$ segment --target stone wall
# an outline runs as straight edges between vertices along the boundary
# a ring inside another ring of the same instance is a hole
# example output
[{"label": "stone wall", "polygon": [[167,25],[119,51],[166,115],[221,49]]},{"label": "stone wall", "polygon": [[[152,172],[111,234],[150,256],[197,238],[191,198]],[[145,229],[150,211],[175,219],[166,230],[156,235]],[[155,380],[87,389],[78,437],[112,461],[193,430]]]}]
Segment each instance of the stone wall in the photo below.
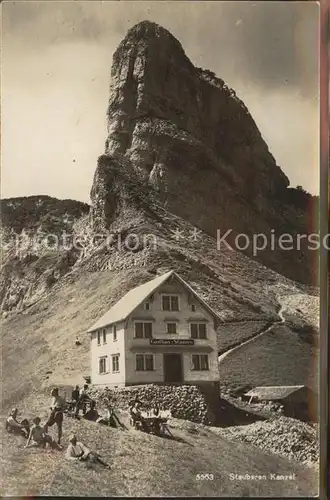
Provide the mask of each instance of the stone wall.
[{"label": "stone wall", "polygon": [[169,386],[165,385],[147,384],[149,385],[127,387],[123,389],[91,388],[89,392],[91,396],[97,403],[100,407],[104,406],[108,403],[116,408],[127,410],[130,402],[138,399],[145,410],[150,410],[157,405],[161,410],[170,410],[173,417],[176,418],[189,420],[193,422],[211,425],[215,423],[215,416],[212,407],[212,402],[209,396],[211,389],[206,392],[194,385]]}]

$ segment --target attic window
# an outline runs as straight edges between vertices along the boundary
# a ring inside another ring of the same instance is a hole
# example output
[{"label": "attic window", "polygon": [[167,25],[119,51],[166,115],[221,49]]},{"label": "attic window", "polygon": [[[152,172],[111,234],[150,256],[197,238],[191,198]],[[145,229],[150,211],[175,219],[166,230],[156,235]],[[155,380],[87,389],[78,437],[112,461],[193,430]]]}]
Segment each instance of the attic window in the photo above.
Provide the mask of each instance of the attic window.
[{"label": "attic window", "polygon": [[162,310],[167,311],[179,311],[179,299],[178,295],[163,295],[162,298]]},{"label": "attic window", "polygon": [[145,310],[150,310],[150,302],[145,302]]},{"label": "attic window", "polygon": [[192,312],[195,312],[196,310],[196,305],[194,304],[192,304],[191,307]]}]

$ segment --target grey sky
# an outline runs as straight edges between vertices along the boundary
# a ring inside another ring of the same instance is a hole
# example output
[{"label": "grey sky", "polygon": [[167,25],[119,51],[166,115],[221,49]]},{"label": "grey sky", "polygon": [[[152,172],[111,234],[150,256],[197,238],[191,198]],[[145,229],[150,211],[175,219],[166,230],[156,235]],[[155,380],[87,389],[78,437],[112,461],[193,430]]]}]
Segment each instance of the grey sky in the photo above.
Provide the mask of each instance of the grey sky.
[{"label": "grey sky", "polygon": [[98,156],[103,152],[106,135],[106,112],[112,54],[129,28],[138,22],[147,19],[157,22],[172,32],[180,41],[193,63],[213,71],[235,90],[248,107],[277,162],[289,177],[293,186],[301,184],[312,193],[318,193],[319,174],[318,43],[318,21],[319,9],[317,3],[263,2],[77,2],[33,2],[6,2],[2,4],[2,197],[47,194],[61,198],[73,198],[87,201]]}]

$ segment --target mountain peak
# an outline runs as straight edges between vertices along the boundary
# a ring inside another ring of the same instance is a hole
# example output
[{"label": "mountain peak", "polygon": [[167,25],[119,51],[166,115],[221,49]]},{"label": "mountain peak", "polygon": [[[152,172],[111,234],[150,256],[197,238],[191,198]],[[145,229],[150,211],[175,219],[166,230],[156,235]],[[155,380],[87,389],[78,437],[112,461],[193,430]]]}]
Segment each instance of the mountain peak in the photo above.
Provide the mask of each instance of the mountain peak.
[{"label": "mountain peak", "polygon": [[114,76],[118,67],[125,63],[126,58],[130,58],[131,52],[140,54],[144,53],[144,57],[148,58],[151,55],[158,51],[159,55],[173,58],[175,55],[180,58],[182,64],[182,57],[189,65],[193,66],[187,57],[181,44],[168,30],[156,23],[146,20],[135,25],[129,29],[126,35],[119,45],[113,57],[113,61],[112,76]]},{"label": "mountain peak", "polygon": [[138,23],[128,30],[127,34],[124,40],[130,39],[134,39],[135,41],[144,40],[150,40],[163,38],[164,39],[170,40],[175,43],[183,50],[180,43],[167,29],[156,23],[148,20],[143,21]]},{"label": "mountain peak", "polygon": [[[277,164],[250,113],[235,91],[211,71],[194,66],[185,53],[180,43],[168,30],[153,22],[146,20],[132,27],[119,45],[113,57],[108,110],[108,132],[103,159],[97,168],[91,195],[93,206],[93,219],[106,228],[113,223],[120,209],[133,201],[135,207],[140,194],[131,195],[131,187],[138,186],[144,198],[146,189],[169,211],[215,237],[219,228],[224,233],[229,229],[235,234],[245,233],[251,239],[255,233],[268,233],[270,227],[279,232],[306,232],[306,222],[299,217],[299,209],[288,195],[289,180]],[[308,269],[307,248],[299,250],[299,270],[292,270],[292,253],[269,250],[258,255],[262,262],[295,279],[308,280],[304,269]],[[126,181],[120,171],[125,171]]]}]

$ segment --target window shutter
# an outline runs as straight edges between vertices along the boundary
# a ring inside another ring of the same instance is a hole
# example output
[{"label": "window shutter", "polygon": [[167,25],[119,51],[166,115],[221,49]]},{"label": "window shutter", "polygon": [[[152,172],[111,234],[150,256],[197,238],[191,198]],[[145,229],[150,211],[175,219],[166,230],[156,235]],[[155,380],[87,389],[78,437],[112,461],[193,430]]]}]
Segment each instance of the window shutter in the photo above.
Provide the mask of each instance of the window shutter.
[{"label": "window shutter", "polygon": [[136,371],[143,371],[144,367],[144,356],[140,354],[137,354],[136,357]]},{"label": "window shutter", "polygon": [[199,369],[199,356],[197,355],[192,355],[192,363],[193,367],[192,370],[194,370],[194,371]]},{"label": "window shutter", "polygon": [[196,339],[198,338],[198,325],[194,323],[192,323],[190,324],[191,338]]},{"label": "window shutter", "polygon": [[169,311],[170,309],[170,297],[168,296],[163,296],[162,299],[162,309],[166,311]]},{"label": "window shutter", "polygon": [[200,356],[201,360],[201,370],[208,370],[209,368],[208,359],[208,355],[202,355]]},{"label": "window shutter", "polygon": [[172,296],[171,299],[171,310],[174,311],[178,311],[179,309],[179,304],[178,297],[176,296]]},{"label": "window shutter", "polygon": [[204,323],[200,323],[199,326],[199,338],[204,339],[206,339],[206,324]]},{"label": "window shutter", "polygon": [[135,324],[135,337],[138,338],[143,338],[143,323],[139,322],[138,322],[136,323]]},{"label": "window shutter", "polygon": [[150,323],[144,323],[144,337],[147,338],[152,338],[152,324]]},{"label": "window shutter", "polygon": [[154,355],[145,355],[145,367],[146,371],[152,371],[154,369],[153,356]]}]

